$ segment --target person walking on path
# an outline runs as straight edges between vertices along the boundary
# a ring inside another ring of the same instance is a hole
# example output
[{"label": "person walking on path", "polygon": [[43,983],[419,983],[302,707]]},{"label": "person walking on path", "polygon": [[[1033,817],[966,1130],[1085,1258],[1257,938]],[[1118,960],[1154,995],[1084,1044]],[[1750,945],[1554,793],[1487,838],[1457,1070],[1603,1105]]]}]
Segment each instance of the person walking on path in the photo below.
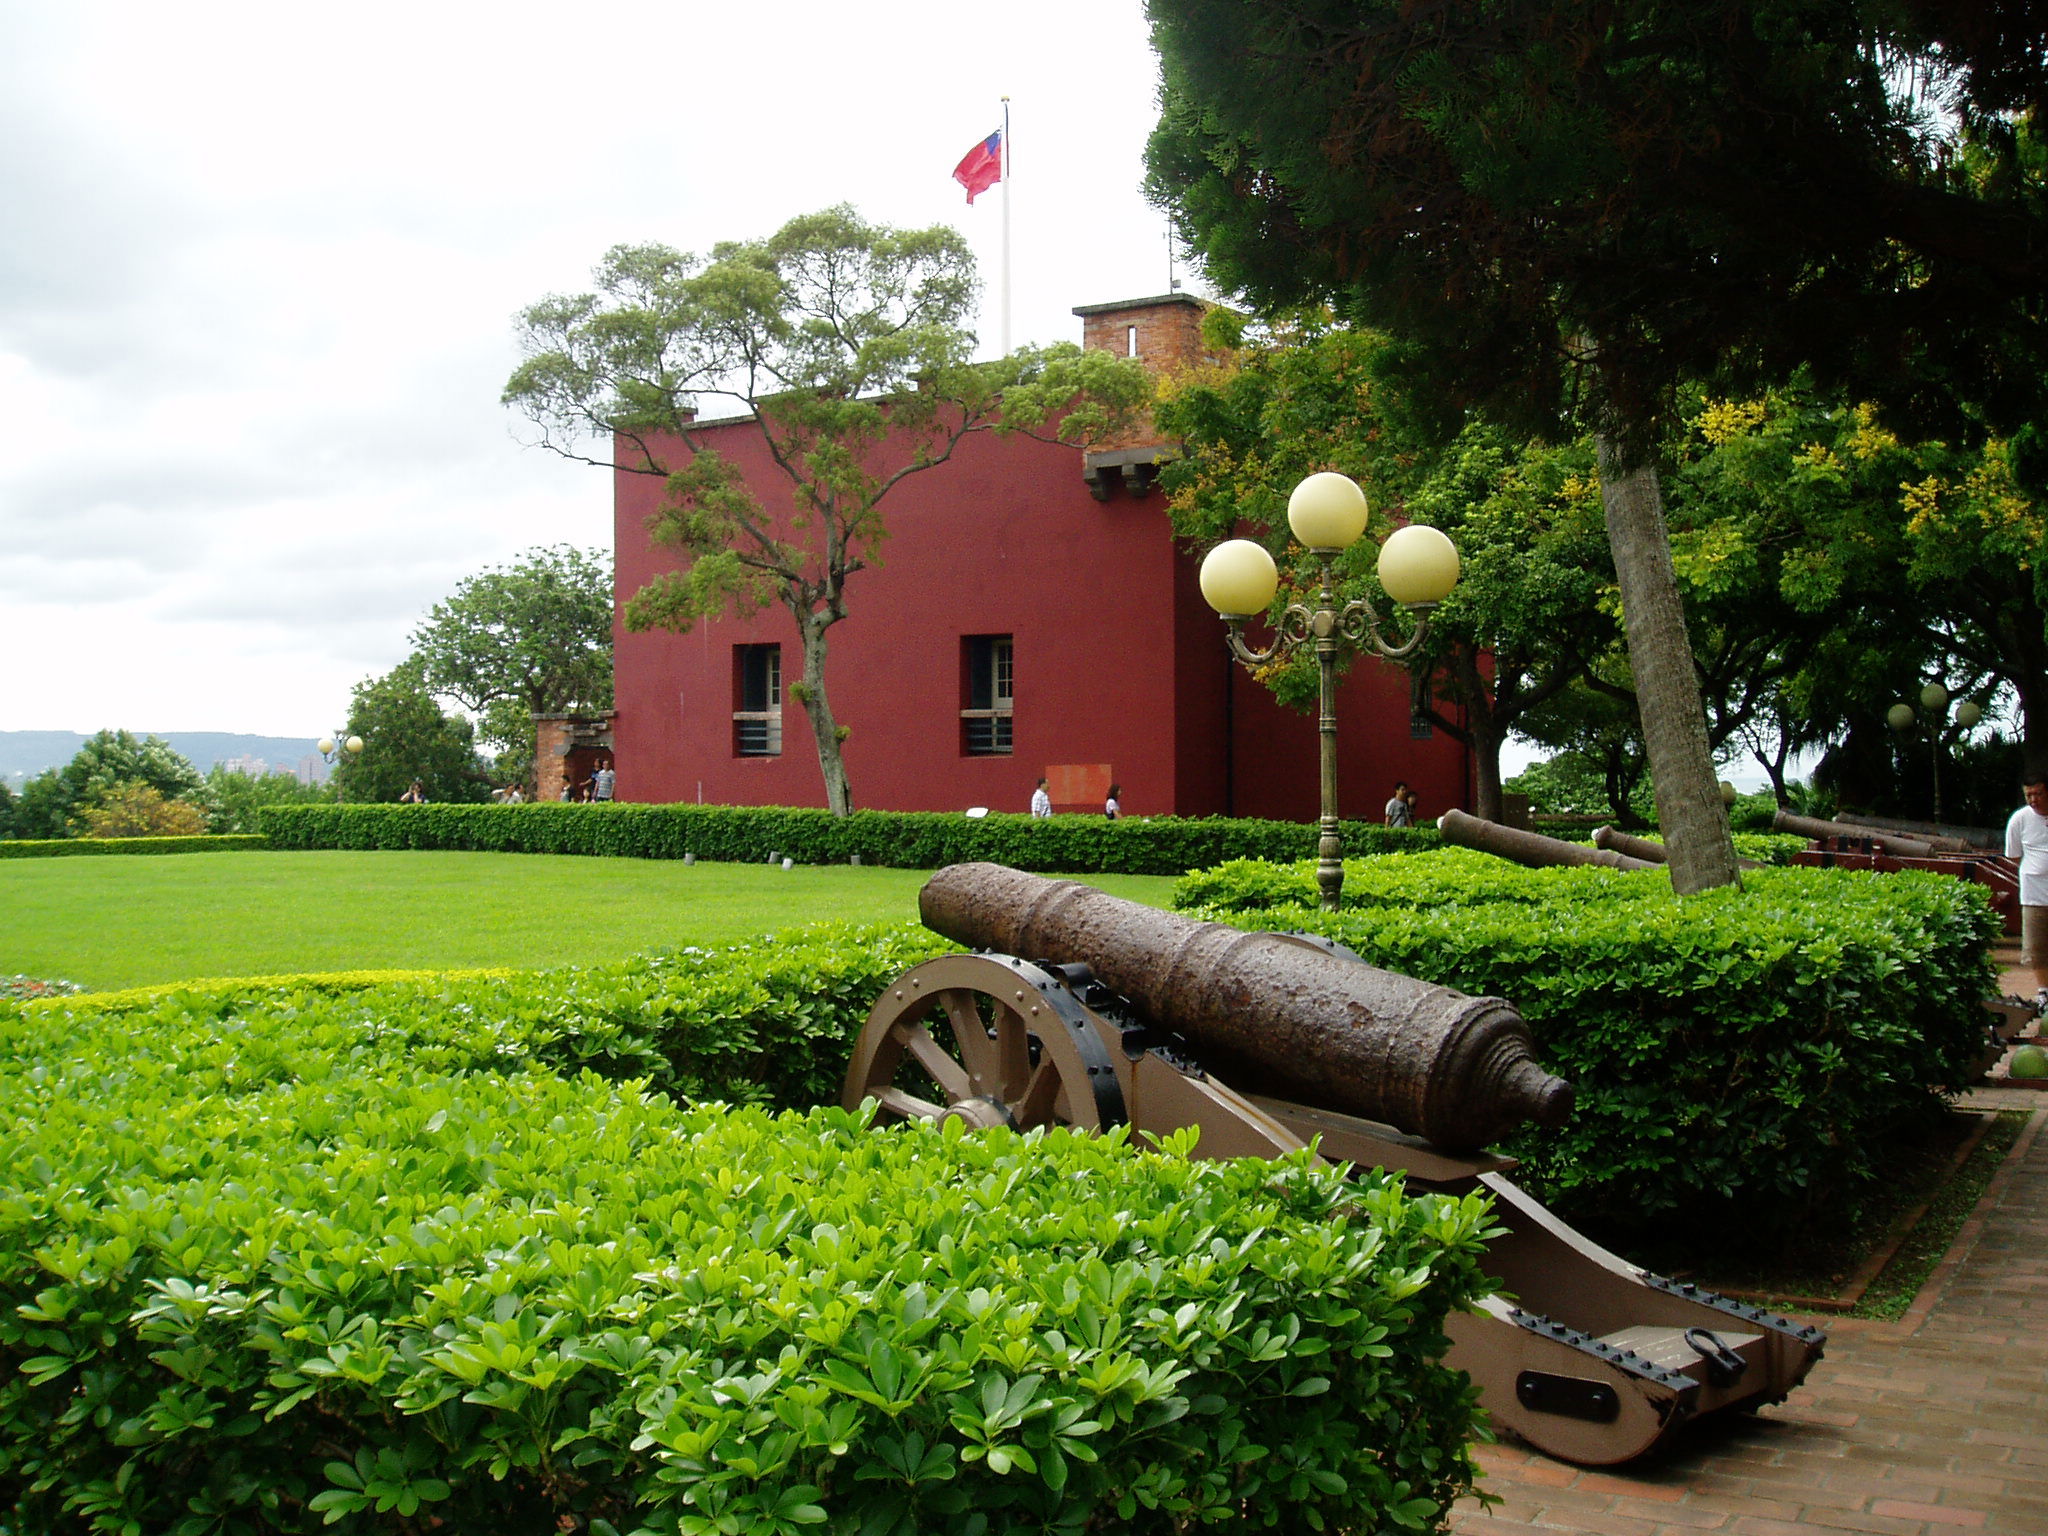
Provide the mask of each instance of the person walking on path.
[{"label": "person walking on path", "polygon": [[613,799],[616,777],[609,760],[597,769],[591,780],[593,799],[600,802],[608,802]]},{"label": "person walking on path", "polygon": [[1388,827],[1408,827],[1413,825],[1413,808],[1411,794],[1405,781],[1397,781],[1391,797],[1384,808],[1385,822]]},{"label": "person walking on path", "polygon": [[1042,776],[1038,781],[1031,798],[1030,813],[1032,817],[1041,819],[1048,818],[1053,814],[1048,789],[1048,780]]},{"label": "person walking on path", "polygon": [[1108,789],[1104,809],[1105,818],[1112,820],[1117,819],[1121,813],[1119,798],[1121,788],[1120,784],[1112,783]]},{"label": "person walking on path", "polygon": [[2048,967],[2048,774],[2030,770],[2022,784],[2026,804],[2013,813],[2006,828],[2005,854],[2019,865],[2022,923],[2021,964],[2038,968]]}]

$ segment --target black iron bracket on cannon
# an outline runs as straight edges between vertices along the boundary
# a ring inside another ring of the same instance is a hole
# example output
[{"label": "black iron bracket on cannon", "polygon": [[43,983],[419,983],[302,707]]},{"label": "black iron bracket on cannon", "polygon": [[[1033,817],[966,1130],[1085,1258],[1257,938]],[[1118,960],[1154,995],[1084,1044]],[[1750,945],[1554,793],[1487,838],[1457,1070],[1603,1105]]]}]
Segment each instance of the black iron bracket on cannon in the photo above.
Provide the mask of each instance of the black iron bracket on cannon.
[{"label": "black iron bracket on cannon", "polygon": [[982,952],[938,957],[902,974],[876,1003],[857,1041],[843,1096],[848,1109],[872,1099],[882,1119],[960,1120],[971,1129],[1128,1126],[1155,1138],[1199,1126],[1198,1156],[1278,1156],[1315,1143],[1321,1156],[1352,1166],[1400,1171],[1415,1189],[1488,1192],[1504,1234],[1488,1250],[1503,1289],[1449,1322],[1450,1363],[1471,1373],[1494,1420],[1547,1455],[1592,1466],[1638,1458],[1695,1417],[1778,1402],[1803,1380],[1825,1345],[1821,1331],[1649,1273],[1586,1240],[1503,1176],[1514,1164],[1484,1147],[1527,1120],[1554,1126],[1571,1112],[1572,1087],[1542,1069],[1522,1018],[1500,998],[1477,998],[1376,968],[1327,940],[1202,924],[1081,886],[981,863],[940,870],[919,896],[926,926]]}]

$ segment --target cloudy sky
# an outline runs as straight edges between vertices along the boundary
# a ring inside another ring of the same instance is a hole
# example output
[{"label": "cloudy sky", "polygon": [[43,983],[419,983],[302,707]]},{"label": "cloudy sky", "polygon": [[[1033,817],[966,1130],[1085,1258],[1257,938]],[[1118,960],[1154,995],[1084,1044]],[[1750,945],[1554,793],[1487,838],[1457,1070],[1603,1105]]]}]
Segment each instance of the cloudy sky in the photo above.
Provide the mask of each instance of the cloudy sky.
[{"label": "cloudy sky", "polygon": [[1003,21],[992,9],[922,0],[556,5],[363,0],[347,7],[72,0],[0,6],[0,730],[215,730],[315,737],[342,721],[351,685],[402,660],[412,626],[464,576],[548,542],[610,547],[607,477],[522,444],[532,433],[497,401],[516,356],[513,315],[548,292],[578,291],[608,245],[657,240],[688,250],[770,233],[789,217],[845,200],[884,224],[955,223],[977,247],[987,288],[980,335],[995,349],[1002,200],[992,191],[968,208],[949,171],[1012,100],[1013,340],[1079,340],[1073,306],[1163,292],[1170,277],[1164,223],[1137,192],[1156,81],[1137,0],[1043,0]]}]

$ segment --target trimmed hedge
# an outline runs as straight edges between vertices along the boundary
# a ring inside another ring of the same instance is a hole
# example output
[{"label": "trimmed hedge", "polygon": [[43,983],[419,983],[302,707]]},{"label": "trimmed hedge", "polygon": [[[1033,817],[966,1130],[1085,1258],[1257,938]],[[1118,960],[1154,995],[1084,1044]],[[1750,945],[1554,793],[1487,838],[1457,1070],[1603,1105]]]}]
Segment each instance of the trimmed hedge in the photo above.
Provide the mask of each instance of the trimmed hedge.
[{"label": "trimmed hedge", "polygon": [[114,1019],[135,1038],[150,1039],[195,1017],[267,1035],[284,1026],[326,1031],[403,1050],[432,1070],[474,1070],[499,1061],[538,1060],[559,1071],[589,1070],[612,1079],[633,1078],[684,1100],[712,1100],[798,1110],[837,1102],[854,1039],[875,1000],[904,969],[958,947],[915,925],[819,924],[752,943],[711,950],[694,948],[607,965],[536,972],[360,972],[273,978],[229,978],[24,1003],[25,1011]]},{"label": "trimmed hedge", "polygon": [[216,835],[113,838],[23,839],[0,839],[0,858],[31,858],[133,854],[159,855],[260,849],[268,845],[265,837],[258,834],[224,834]]},{"label": "trimmed hedge", "polygon": [[[1480,1292],[1485,1201],[1407,1198],[1385,1179],[1347,1180],[1306,1160],[1193,1162],[1183,1140],[1140,1154],[1116,1136],[962,1134],[919,1125],[879,1133],[834,1108],[799,1117],[698,1105],[562,1067],[700,1064],[737,1097],[772,1089],[756,1059],[839,1021],[802,1013],[821,980],[805,967],[898,966],[912,934],[842,933],[580,972],[454,980],[326,978],[267,988],[238,983],[0,1008],[0,1529],[170,1533],[491,1531],[946,1533],[1111,1530],[1162,1535],[1207,1523],[1370,1532],[1432,1529],[1473,1483],[1471,1386],[1441,1365],[1444,1317]],[[784,1072],[772,1093],[812,1091]]]},{"label": "trimmed hedge", "polygon": [[1375,964],[1469,992],[1506,997],[1530,1022],[1546,1065],[1578,1085],[1577,1110],[1559,1132],[1526,1131],[1501,1148],[1525,1160],[1518,1175],[1569,1220],[1609,1235],[1695,1236],[1700,1244],[1773,1246],[1847,1217],[1881,1173],[1885,1139],[1976,1079],[1987,1034],[1980,1000],[1996,992],[1988,953],[1999,926],[1980,886],[1934,874],[1877,875],[1796,867],[1745,872],[1745,887],[1674,899],[1666,874],[1596,868],[1528,870],[1468,849],[1363,861],[1347,868],[1346,910],[1326,915],[1313,907],[1313,881],[1302,870],[1238,864],[1189,876],[1177,887],[1176,902],[1237,926],[1320,932],[1343,942]]},{"label": "trimmed hedge", "polygon": [[[774,855],[809,864],[845,863],[857,855],[865,864],[904,868],[938,868],[955,862],[990,861],[1025,870],[1179,875],[1194,868],[1242,857],[1313,857],[1319,829],[1313,824],[1225,818],[1106,818],[1072,815],[1041,819],[1007,813],[972,819],[959,814],[862,811],[841,819],[822,809],[693,805],[531,803],[522,805],[304,805],[264,807],[259,822],[273,849],[440,849],[673,859],[687,855],[727,862],[761,862]],[[1434,828],[1396,829],[1357,821],[1344,827],[1345,845],[1355,853],[1424,850],[1440,846]]]},{"label": "trimmed hedge", "polygon": [[170,997],[181,1006],[220,1016],[241,1007],[283,997],[292,999],[292,1006],[301,1006],[306,996],[339,997],[379,988],[418,985],[435,989],[475,979],[498,981],[524,974],[503,968],[480,968],[454,971],[374,970],[193,979],[169,984],[160,983],[66,997],[62,1005],[71,1014],[121,1013],[153,1009]]}]

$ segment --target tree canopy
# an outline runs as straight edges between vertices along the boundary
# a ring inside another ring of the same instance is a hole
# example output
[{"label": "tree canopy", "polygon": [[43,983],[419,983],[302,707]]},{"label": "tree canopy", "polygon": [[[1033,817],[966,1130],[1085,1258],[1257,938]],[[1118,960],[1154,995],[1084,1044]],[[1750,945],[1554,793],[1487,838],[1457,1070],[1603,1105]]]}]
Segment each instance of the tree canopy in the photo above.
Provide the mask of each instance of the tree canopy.
[{"label": "tree canopy", "polygon": [[426,686],[470,710],[482,738],[498,749],[499,773],[524,780],[530,775],[534,715],[608,711],[612,704],[613,663],[611,566],[604,553],[563,545],[531,549],[510,565],[489,568],[462,581],[448,599],[436,604],[410,638]]},{"label": "tree canopy", "polygon": [[163,836],[197,836],[208,830],[204,808],[187,800],[169,799],[151,785],[129,780],[112,788],[95,803],[80,811],[85,838],[108,839]]},{"label": "tree canopy", "polygon": [[80,835],[87,827],[85,813],[136,784],[149,788],[163,801],[203,803],[203,782],[192,764],[160,737],[139,738],[125,730],[102,730],[87,740],[63,767],[50,769],[27,780],[14,809],[14,835],[25,838],[60,838]]},{"label": "tree canopy", "polygon": [[445,714],[425,680],[423,666],[415,656],[381,677],[367,679],[354,688],[345,728],[347,735],[360,736],[366,745],[360,754],[342,753],[334,772],[335,791],[342,801],[397,801],[415,778],[421,781],[428,800],[478,803],[488,799],[489,779],[473,748],[474,728],[468,720]]},{"label": "tree canopy", "polygon": [[1737,373],[1768,379],[1803,364],[1932,418],[2019,421],[2036,411],[2048,352],[2038,310],[2048,281],[2048,203],[2021,169],[2024,141],[2006,115],[2036,104],[2044,76],[2041,42],[2005,8],[1875,0],[1677,7],[1643,1],[1509,0],[1482,7],[1367,0],[1147,0],[1163,68],[1162,119],[1148,149],[1151,188],[1218,281],[1266,306],[1321,300],[1398,338],[1381,371],[1405,379],[1447,432],[1475,405],[1508,422],[1551,428],[1575,407],[1593,427],[1634,681],[1676,888],[1684,892],[1740,880],[1715,779],[1653,455],[1682,381]]},{"label": "tree canopy", "polygon": [[1709,613],[1719,608],[1726,622],[1753,626],[1767,604],[1786,610],[1777,632],[1797,631],[1776,660],[1787,703],[1815,743],[1837,743],[1849,798],[1868,806],[1893,768],[1885,711],[1933,682],[1989,711],[2013,703],[2031,759],[2048,762],[2048,574],[2048,515],[2020,484],[2008,440],[1913,441],[1884,427],[1874,406],[1798,381],[1748,400],[1706,399],[1675,454],[1673,473],[1678,568]]},{"label": "tree canopy", "polygon": [[[1885,725],[1886,710],[1934,681],[1985,710],[1987,731],[2048,693],[2038,593],[2048,535],[2038,504],[2017,486],[2009,445],[1995,439],[1966,450],[1937,440],[1913,443],[1880,426],[1875,408],[1801,379],[1748,399],[1683,387],[1657,459],[1668,494],[1671,555],[1716,757],[1752,752],[1787,798],[1786,759],[1828,747],[1831,784],[1850,806],[1919,816],[1930,813],[1929,718],[1909,740]],[[1603,530],[1591,435],[1545,444],[1476,418],[1449,444],[1432,443],[1396,388],[1372,367],[1388,341],[1312,313],[1254,327],[1220,309],[1208,321],[1210,350],[1223,361],[1169,377],[1154,414],[1187,452],[1162,475],[1177,533],[1201,543],[1248,531],[1264,538],[1289,577],[1275,605],[1298,593],[1283,513],[1287,492],[1304,474],[1327,464],[1368,486],[1378,534],[1392,516],[1443,527],[1459,544],[1464,573],[1413,658],[1417,710],[1474,748],[1481,814],[1498,814],[1500,746],[1510,734],[1575,756],[1601,777],[1611,813],[1633,826],[1646,812],[1649,779],[1632,672],[1619,638],[1617,585]],[[1274,665],[1260,675],[1281,699],[1306,707],[1316,698],[1312,668]],[[1364,544],[1345,560],[1344,594],[1378,597]],[[1958,766],[1941,770],[1950,813],[1980,799]],[[1960,765],[1965,733],[1950,719],[1942,733],[1942,761]]]},{"label": "tree canopy", "polygon": [[207,831],[218,834],[260,833],[260,812],[267,806],[334,802],[337,788],[331,783],[303,783],[290,773],[247,774],[217,762],[206,772],[204,789],[207,811]]},{"label": "tree canopy", "polygon": [[531,549],[511,565],[489,568],[462,581],[448,599],[436,604],[410,638],[428,686],[479,713],[499,698],[516,700],[530,713],[561,713],[580,708],[599,713],[610,708],[612,692],[612,587],[609,563],[603,554],[564,545]]},{"label": "tree canopy", "polygon": [[[521,316],[522,364],[507,383],[503,399],[541,427],[540,445],[580,461],[664,479],[666,496],[650,535],[680,563],[626,601],[626,626],[685,631],[701,619],[780,603],[795,621],[803,651],[802,679],[791,689],[811,723],[830,809],[845,815],[853,802],[826,682],[827,631],[848,613],[848,581],[875,558],[886,533],[884,502],[896,484],[947,460],[970,432],[1015,429],[1080,442],[1123,421],[1150,396],[1142,365],[1069,346],[1027,350],[993,363],[976,364],[968,321],[978,289],[971,250],[950,227],[903,231],[868,223],[844,205],[793,220],[767,239],[719,244],[704,258],[657,245],[615,246],[596,270],[594,292],[544,299]],[[697,418],[705,400],[733,405],[770,456],[788,496],[769,495],[712,445]]]},{"label": "tree canopy", "polygon": [[1487,404],[1496,418],[1531,427],[1554,421],[1581,390],[1597,389],[1635,450],[1649,452],[1677,384],[1736,365],[1781,378],[1800,364],[1877,396],[1939,409],[1960,396],[2013,424],[2035,413],[2048,347],[2038,301],[2048,294],[2048,202],[2019,167],[2024,148],[2009,118],[2039,102],[2048,73],[2041,30],[2013,6],[1877,0],[1694,5],[1526,0],[1480,6],[1353,0],[1147,0],[1165,74],[1164,113],[1149,149],[1151,185],[1219,283],[1273,302],[1331,295],[1351,317],[1392,331],[1410,351],[1389,363],[1424,377],[1447,405]]}]

